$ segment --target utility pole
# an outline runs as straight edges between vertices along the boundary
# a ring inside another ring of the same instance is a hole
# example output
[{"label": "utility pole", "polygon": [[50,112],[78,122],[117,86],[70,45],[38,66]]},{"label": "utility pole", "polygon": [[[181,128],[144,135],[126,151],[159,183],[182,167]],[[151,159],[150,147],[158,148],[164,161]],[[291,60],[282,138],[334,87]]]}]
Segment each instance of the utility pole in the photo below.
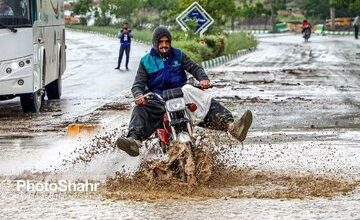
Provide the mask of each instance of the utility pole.
[{"label": "utility pole", "polygon": [[275,33],[276,32],[275,21],[275,13],[273,4],[273,0],[271,0],[270,5],[271,3],[271,21],[272,29],[272,33]]},{"label": "utility pole", "polygon": [[335,2],[334,0],[330,0],[330,26],[331,30],[334,30],[335,28]]}]

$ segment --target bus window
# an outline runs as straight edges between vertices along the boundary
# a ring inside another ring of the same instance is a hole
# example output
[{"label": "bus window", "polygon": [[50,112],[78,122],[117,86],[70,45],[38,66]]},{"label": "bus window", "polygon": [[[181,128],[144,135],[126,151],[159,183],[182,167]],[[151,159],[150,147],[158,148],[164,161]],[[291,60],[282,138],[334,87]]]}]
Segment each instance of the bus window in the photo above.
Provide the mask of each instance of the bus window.
[{"label": "bus window", "polygon": [[[31,21],[30,0],[0,0],[0,23],[10,26],[14,28],[21,27],[26,27],[31,26],[32,22]],[[0,28],[2,28],[1,25]]]}]

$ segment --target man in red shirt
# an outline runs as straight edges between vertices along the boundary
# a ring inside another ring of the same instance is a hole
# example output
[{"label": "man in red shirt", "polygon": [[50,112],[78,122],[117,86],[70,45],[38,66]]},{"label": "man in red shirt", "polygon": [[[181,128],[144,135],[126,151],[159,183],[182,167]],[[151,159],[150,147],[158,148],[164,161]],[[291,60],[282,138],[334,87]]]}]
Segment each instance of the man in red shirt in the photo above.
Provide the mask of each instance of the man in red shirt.
[{"label": "man in red shirt", "polygon": [[302,25],[302,34],[306,29],[310,29],[311,32],[311,25],[307,20],[303,20]]}]

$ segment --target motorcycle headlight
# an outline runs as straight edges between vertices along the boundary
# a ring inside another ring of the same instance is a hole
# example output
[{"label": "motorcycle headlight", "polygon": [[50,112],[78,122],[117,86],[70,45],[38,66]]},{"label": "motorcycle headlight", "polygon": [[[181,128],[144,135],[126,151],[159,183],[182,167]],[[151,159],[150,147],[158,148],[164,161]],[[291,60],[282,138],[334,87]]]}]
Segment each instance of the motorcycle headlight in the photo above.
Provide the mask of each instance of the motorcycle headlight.
[{"label": "motorcycle headlight", "polygon": [[191,142],[191,138],[189,134],[184,132],[182,132],[178,134],[178,139],[180,143],[187,143]]},{"label": "motorcycle headlight", "polygon": [[184,108],[186,107],[184,98],[176,98],[174,99],[173,99],[166,101],[166,108],[169,112],[173,112],[178,111],[186,109]]}]

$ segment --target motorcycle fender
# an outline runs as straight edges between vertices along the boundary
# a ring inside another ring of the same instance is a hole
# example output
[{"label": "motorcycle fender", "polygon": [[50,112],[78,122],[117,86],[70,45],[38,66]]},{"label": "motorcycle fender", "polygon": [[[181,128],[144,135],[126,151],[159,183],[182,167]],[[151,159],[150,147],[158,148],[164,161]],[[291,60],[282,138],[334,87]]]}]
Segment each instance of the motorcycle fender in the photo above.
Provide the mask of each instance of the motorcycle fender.
[{"label": "motorcycle fender", "polygon": [[159,138],[162,143],[167,144],[169,141],[169,135],[166,131],[165,129],[157,129],[157,134]]}]

